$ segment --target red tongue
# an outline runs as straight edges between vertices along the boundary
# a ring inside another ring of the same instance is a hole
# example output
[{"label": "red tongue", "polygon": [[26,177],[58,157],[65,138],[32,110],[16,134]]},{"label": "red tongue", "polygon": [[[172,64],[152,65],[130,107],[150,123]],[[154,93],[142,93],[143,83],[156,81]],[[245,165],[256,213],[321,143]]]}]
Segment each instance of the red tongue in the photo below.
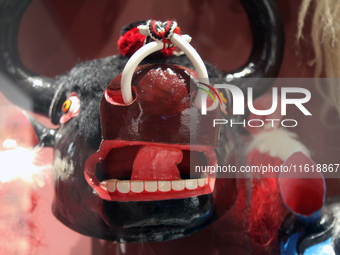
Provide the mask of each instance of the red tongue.
[{"label": "red tongue", "polygon": [[149,146],[143,146],[138,152],[135,158],[132,171],[131,180],[173,180],[180,179],[180,173],[176,165],[180,163],[182,159],[183,155],[181,150],[173,148],[169,148]]}]

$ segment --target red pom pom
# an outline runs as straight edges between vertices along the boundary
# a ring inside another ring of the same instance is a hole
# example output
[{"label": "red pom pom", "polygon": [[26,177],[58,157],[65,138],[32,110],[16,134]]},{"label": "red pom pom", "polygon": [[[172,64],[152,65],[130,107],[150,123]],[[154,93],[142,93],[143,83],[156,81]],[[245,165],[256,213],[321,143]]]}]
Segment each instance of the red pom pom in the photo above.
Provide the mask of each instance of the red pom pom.
[{"label": "red pom pom", "polygon": [[[146,36],[140,34],[138,28],[134,27],[128,31],[118,39],[118,45],[119,53],[122,55],[127,56],[131,56],[140,48],[144,45],[144,43]],[[172,55],[174,51],[175,47],[170,47],[172,48],[163,48],[161,52],[163,57],[168,57]]]},{"label": "red pom pom", "polygon": [[121,36],[118,41],[118,46],[119,52],[121,55],[128,56],[132,56],[134,52],[138,51],[137,50],[143,46],[146,36],[140,34],[138,28],[134,27]]}]

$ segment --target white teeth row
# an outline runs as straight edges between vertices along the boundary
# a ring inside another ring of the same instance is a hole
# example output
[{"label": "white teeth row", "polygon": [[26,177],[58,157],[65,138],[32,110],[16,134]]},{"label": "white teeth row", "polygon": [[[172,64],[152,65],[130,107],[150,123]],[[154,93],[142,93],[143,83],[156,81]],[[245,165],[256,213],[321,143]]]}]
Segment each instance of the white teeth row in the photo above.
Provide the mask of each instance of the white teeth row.
[{"label": "white teeth row", "polygon": [[172,190],[175,191],[181,191],[185,189],[190,190],[194,190],[206,186],[209,182],[209,178],[204,178],[200,179],[192,179],[184,180],[164,181],[122,181],[114,179],[108,180],[101,182],[101,187],[110,192],[115,192],[116,190],[121,193],[127,193],[131,191],[135,193],[140,193],[144,191],[151,192],[155,192],[158,190],[162,192],[168,192]]}]

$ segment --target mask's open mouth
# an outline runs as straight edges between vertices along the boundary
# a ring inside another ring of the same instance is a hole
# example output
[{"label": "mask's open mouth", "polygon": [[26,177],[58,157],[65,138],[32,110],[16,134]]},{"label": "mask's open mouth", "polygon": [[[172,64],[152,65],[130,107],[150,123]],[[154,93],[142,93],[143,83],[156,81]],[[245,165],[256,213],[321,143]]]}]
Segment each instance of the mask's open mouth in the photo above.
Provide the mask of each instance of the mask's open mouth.
[{"label": "mask's open mouth", "polygon": [[170,144],[130,141],[112,140],[103,140],[99,151],[91,155],[86,161],[84,170],[85,178],[90,186],[95,190],[102,199],[110,201],[150,201],[172,199],[180,199],[212,193],[214,189],[215,181],[215,175],[209,175],[206,173],[195,173],[194,179],[190,177],[190,170],[193,174],[196,166],[216,166],[217,161],[213,146]]}]

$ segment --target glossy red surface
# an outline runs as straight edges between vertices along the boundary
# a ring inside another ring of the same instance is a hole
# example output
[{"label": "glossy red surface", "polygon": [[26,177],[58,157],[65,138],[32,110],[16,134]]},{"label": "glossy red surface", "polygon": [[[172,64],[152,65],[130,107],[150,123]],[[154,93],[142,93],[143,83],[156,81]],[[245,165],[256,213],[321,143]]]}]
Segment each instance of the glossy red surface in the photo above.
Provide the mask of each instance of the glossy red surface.
[{"label": "glossy red surface", "polygon": [[[191,105],[190,84],[190,75],[197,77],[196,73],[190,69],[173,65],[154,64],[138,67],[133,77],[132,84],[135,95],[135,100],[132,104],[124,105],[119,96],[119,92],[121,75],[118,75],[109,85],[101,102],[101,120],[102,132],[104,140],[117,140],[155,142],[177,144],[218,145],[218,137],[219,129],[215,129],[208,123],[213,123],[213,119],[221,118],[221,112],[218,107],[214,111],[210,111],[208,115],[200,115],[200,109],[196,108]],[[197,122],[190,121],[197,118]]]}]

